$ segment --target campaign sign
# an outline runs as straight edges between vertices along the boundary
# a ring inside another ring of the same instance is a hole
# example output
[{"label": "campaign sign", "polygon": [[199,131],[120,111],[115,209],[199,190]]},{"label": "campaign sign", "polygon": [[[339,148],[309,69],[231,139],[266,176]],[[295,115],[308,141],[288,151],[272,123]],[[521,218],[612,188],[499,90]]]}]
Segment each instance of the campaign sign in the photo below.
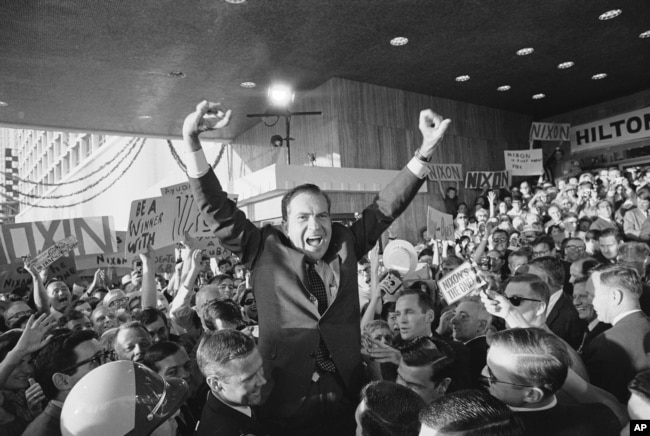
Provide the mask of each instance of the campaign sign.
[{"label": "campaign sign", "polygon": [[511,175],[518,176],[531,176],[543,174],[543,157],[541,149],[535,149],[531,150],[504,150],[505,165],[506,169]]},{"label": "campaign sign", "polygon": [[430,168],[430,173],[428,174],[428,178],[433,181],[463,181],[462,170],[462,164],[432,164],[430,163],[426,165]]},{"label": "campaign sign", "polygon": [[448,304],[452,304],[475,290],[479,289],[483,284],[483,282],[474,270],[472,266],[469,262],[466,262],[461,265],[445,276],[438,280],[438,286]]},{"label": "campaign sign", "polygon": [[572,125],[568,124],[548,123],[538,122],[533,122],[530,131],[530,140],[553,141],[569,141],[570,126]]},{"label": "campaign sign", "polygon": [[155,197],[153,198],[141,199],[132,202],[129,218],[125,246],[125,258],[131,259],[140,253],[145,251],[149,245],[154,250],[171,245],[175,242],[172,228],[175,215],[175,211],[171,201],[165,201],[166,197]]},{"label": "campaign sign", "polygon": [[427,216],[427,231],[430,237],[435,240],[444,240],[455,241],[455,231],[454,227],[453,216],[442,212],[428,205]]},{"label": "campaign sign", "polygon": [[481,189],[485,188],[492,189],[496,189],[508,186],[508,171],[495,171],[489,172],[473,171],[466,173],[465,184],[465,189]]},{"label": "campaign sign", "polygon": [[67,254],[77,246],[78,242],[74,236],[69,236],[50,247],[46,250],[39,254],[34,258],[30,260],[29,265],[40,272],[51,265],[57,260]]},{"label": "campaign sign", "polygon": [[46,221],[8,224],[0,226],[0,265],[12,264],[21,258],[29,255],[33,256],[46,250],[57,242],[71,236],[75,237],[78,243],[74,251],[75,255],[83,255],[116,251],[116,237],[112,217],[105,216],[103,217],[91,217]]},{"label": "campaign sign", "polygon": [[203,254],[211,258],[219,259],[231,256],[231,252],[225,248],[220,244],[219,239],[213,236],[205,237],[206,236],[201,236],[196,238],[197,242],[196,248],[203,250]]},{"label": "campaign sign", "polygon": [[10,293],[15,289],[21,287],[32,287],[32,279],[30,274],[24,267],[24,263],[22,262],[17,262],[7,265],[0,265],[0,293]]},{"label": "campaign sign", "polygon": [[101,253],[92,255],[80,256],[76,256],[76,261],[77,267],[80,271],[85,270],[95,270],[99,268],[116,268],[131,269],[131,262],[126,259],[125,254],[125,248],[126,231],[116,231],[117,248],[115,252],[111,253]]}]

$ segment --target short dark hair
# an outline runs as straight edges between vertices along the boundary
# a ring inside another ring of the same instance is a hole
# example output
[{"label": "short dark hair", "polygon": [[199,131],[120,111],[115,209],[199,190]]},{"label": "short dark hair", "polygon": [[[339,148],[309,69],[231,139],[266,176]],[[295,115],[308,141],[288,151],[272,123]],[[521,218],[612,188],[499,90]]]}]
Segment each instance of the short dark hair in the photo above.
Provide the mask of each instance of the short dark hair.
[{"label": "short dark hair", "polygon": [[470,434],[474,436],[524,436],[524,424],[507,405],[495,397],[484,391],[475,389],[470,390],[462,390],[442,396],[433,401],[420,412],[420,422],[424,425],[440,432]]},{"label": "short dark hair", "polygon": [[215,319],[222,319],[220,320],[239,326],[244,322],[238,306],[233,300],[211,300],[206,305],[203,312],[203,320],[206,327],[210,330],[216,330],[216,326],[211,322]]},{"label": "short dark hair", "polygon": [[114,349],[120,332],[127,330],[140,330],[146,334],[150,338],[151,336],[145,326],[139,321],[130,321],[118,326],[114,337],[113,338],[113,347]]},{"label": "short dark hair", "polygon": [[323,191],[316,185],[307,183],[297,186],[289,191],[282,197],[281,204],[281,212],[283,221],[286,221],[288,218],[288,208],[290,203],[293,198],[299,194],[304,193],[308,193],[316,195],[322,195],[325,199],[327,203],[328,213],[331,209],[331,200],[327,194]]},{"label": "short dark hair", "polygon": [[401,357],[405,365],[412,367],[432,367],[431,382],[438,383],[446,378],[450,378],[453,383],[454,379],[454,368],[456,361],[456,357],[452,348],[443,340],[422,336],[410,340],[400,347]]},{"label": "short dark hair", "polygon": [[628,384],[628,388],[631,393],[635,393],[643,398],[646,402],[650,402],[650,369],[639,372],[634,377]]},{"label": "short dark hair", "polygon": [[[75,365],[77,362],[77,356],[73,349],[84,342],[96,339],[96,332],[87,330],[73,331],[67,330],[67,332],[61,332],[54,337],[42,348],[35,354],[33,362],[34,374],[34,379],[40,384],[44,394],[48,399],[52,399],[56,397],[58,390],[55,386],[52,377],[55,373],[63,373],[65,369]],[[68,375],[73,374],[76,370],[67,371]]]},{"label": "short dark hair", "polygon": [[514,328],[495,333],[491,339],[490,348],[502,346],[517,355],[517,364],[512,376],[515,383],[537,387],[543,390],[548,394],[552,394],[558,391],[566,380],[570,363],[570,358],[565,345],[560,338],[540,328]]},{"label": "short dark hair", "polygon": [[565,271],[562,262],[559,258],[552,256],[544,256],[533,260],[527,265],[535,266],[543,270],[547,276],[549,281],[548,285],[555,290],[563,287],[565,278]]},{"label": "short dark hair", "polygon": [[148,307],[140,312],[139,320],[145,327],[150,324],[156,322],[160,317],[167,328],[169,328],[168,321],[166,315],[160,310],[156,308]]},{"label": "short dark hair", "polygon": [[550,297],[550,289],[547,283],[543,279],[536,275],[521,271],[522,269],[526,270],[524,265],[517,270],[516,274],[505,282],[503,286],[505,290],[509,284],[527,283],[534,295],[548,305]]},{"label": "short dark hair", "polygon": [[201,338],[196,353],[196,359],[200,370],[204,377],[223,375],[223,367],[231,361],[236,359],[245,358],[253,352],[256,346],[254,340],[249,336],[237,330],[222,330],[213,332],[205,332]]},{"label": "short dark hair", "polygon": [[395,301],[397,302],[400,298],[411,295],[416,295],[418,299],[418,303],[423,312],[427,312],[429,310],[434,310],[434,303],[429,295],[419,289],[408,288],[403,290],[399,291],[397,297]]},{"label": "short dark hair", "polygon": [[535,240],[530,244],[532,248],[533,247],[540,244],[546,244],[548,247],[549,251],[551,251],[555,248],[555,244],[553,240],[550,236],[543,234],[535,238]]},{"label": "short dark hair", "polygon": [[143,364],[158,373],[159,369],[157,363],[166,358],[177,353],[182,348],[179,344],[169,341],[160,341],[160,342],[153,344],[146,352],[141,362]]},{"label": "short dark hair", "polygon": [[599,233],[598,238],[598,239],[607,237],[614,236],[619,243],[622,239],[621,236],[618,230],[614,228],[606,228]]},{"label": "short dark hair", "polygon": [[362,436],[417,436],[420,429],[418,418],[419,412],[425,405],[424,400],[416,393],[404,386],[385,381],[374,381],[365,386],[361,392],[361,400],[366,406],[363,410],[359,419],[362,429]]}]

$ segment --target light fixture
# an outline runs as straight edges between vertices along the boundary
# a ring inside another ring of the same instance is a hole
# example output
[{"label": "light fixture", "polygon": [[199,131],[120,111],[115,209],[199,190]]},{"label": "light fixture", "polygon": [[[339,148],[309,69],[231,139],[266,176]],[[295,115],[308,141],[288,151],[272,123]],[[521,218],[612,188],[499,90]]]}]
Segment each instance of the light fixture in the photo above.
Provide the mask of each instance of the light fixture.
[{"label": "light fixture", "polygon": [[650,30],[643,32],[640,35],[639,33],[639,38],[643,39],[650,38]]},{"label": "light fixture", "polygon": [[185,78],[185,73],[184,73],[180,71],[170,71],[168,75],[173,78]]},{"label": "light fixture", "polygon": [[599,20],[604,21],[612,19],[619,16],[622,12],[622,10],[620,9],[614,9],[605,12],[599,16]]},{"label": "light fixture", "polygon": [[574,62],[570,61],[566,61],[568,62],[563,62],[557,65],[557,68],[560,69],[566,69],[570,68],[574,66]]},{"label": "light fixture", "polygon": [[248,89],[255,88],[257,83],[249,81],[245,81],[240,84],[240,87]]},{"label": "light fixture", "polygon": [[152,116],[148,115],[142,115],[138,116],[139,119],[144,120],[148,120],[152,119]]},{"label": "light fixture", "polygon": [[247,0],[224,0],[228,3],[233,4],[241,4],[245,2]]},{"label": "light fixture", "polygon": [[502,85],[497,88],[497,91],[503,92],[507,91],[511,89],[511,86],[509,85]]},{"label": "light fixture", "polygon": [[269,87],[267,95],[270,105],[276,107],[285,108],[289,106],[289,104],[293,102],[295,97],[295,93],[291,89],[290,87],[286,85],[277,84]]},{"label": "light fixture", "polygon": [[532,54],[534,52],[534,48],[530,47],[527,47],[525,48],[520,49],[515,53],[519,56],[524,56]]},{"label": "light fixture", "polygon": [[408,39],[407,37],[395,37],[390,40],[390,44],[394,46],[402,46],[407,44],[409,40]]},{"label": "light fixture", "polygon": [[538,100],[545,98],[545,94],[541,93],[537,93],[539,94],[534,94],[531,99]]},{"label": "light fixture", "polygon": [[459,76],[458,76],[454,79],[458,82],[464,82],[470,80],[470,76],[468,75],[461,75]]},{"label": "light fixture", "polygon": [[0,101],[0,107],[7,107],[9,104],[3,101]]},{"label": "light fixture", "polygon": [[599,80],[603,79],[607,77],[607,74],[605,73],[598,73],[600,74],[595,74],[591,77],[593,81],[594,80]]},{"label": "light fixture", "polygon": [[273,135],[270,140],[270,144],[274,147],[282,147],[283,143],[283,139],[281,135],[276,135]]}]

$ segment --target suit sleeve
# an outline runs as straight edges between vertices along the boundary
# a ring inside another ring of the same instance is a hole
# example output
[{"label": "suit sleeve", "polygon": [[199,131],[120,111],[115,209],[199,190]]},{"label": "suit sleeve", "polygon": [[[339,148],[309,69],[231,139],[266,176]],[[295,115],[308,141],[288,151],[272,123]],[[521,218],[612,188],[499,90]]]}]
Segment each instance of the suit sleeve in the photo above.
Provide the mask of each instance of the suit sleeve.
[{"label": "suit sleeve", "polygon": [[380,191],[371,204],[363,211],[361,219],[353,223],[351,228],[356,240],[356,254],[358,258],[362,257],[374,246],[381,235],[403,212],[411,202],[424,182],[424,179],[420,179],[409,169],[405,167]]},{"label": "suit sleeve", "polygon": [[261,231],[251,222],[247,219],[243,211],[237,208],[235,203],[227,197],[227,193],[223,189],[212,169],[199,178],[188,178],[196,202],[205,221],[224,247],[236,254],[242,259],[242,263],[251,268],[260,247],[261,237]]}]

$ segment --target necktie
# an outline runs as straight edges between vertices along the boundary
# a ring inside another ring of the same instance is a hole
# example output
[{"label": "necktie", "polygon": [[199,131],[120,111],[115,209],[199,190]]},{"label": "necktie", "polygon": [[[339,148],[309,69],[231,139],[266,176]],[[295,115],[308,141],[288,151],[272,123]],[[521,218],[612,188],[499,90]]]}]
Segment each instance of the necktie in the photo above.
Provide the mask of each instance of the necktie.
[{"label": "necktie", "polygon": [[[321,315],[326,311],[328,306],[327,295],[325,285],[315,269],[315,264],[310,262],[307,265],[307,277],[311,294],[317,299],[319,315]],[[317,352],[315,358],[317,371],[322,372],[327,372],[332,373],[336,372],[336,368],[325,343],[321,336]]]}]

